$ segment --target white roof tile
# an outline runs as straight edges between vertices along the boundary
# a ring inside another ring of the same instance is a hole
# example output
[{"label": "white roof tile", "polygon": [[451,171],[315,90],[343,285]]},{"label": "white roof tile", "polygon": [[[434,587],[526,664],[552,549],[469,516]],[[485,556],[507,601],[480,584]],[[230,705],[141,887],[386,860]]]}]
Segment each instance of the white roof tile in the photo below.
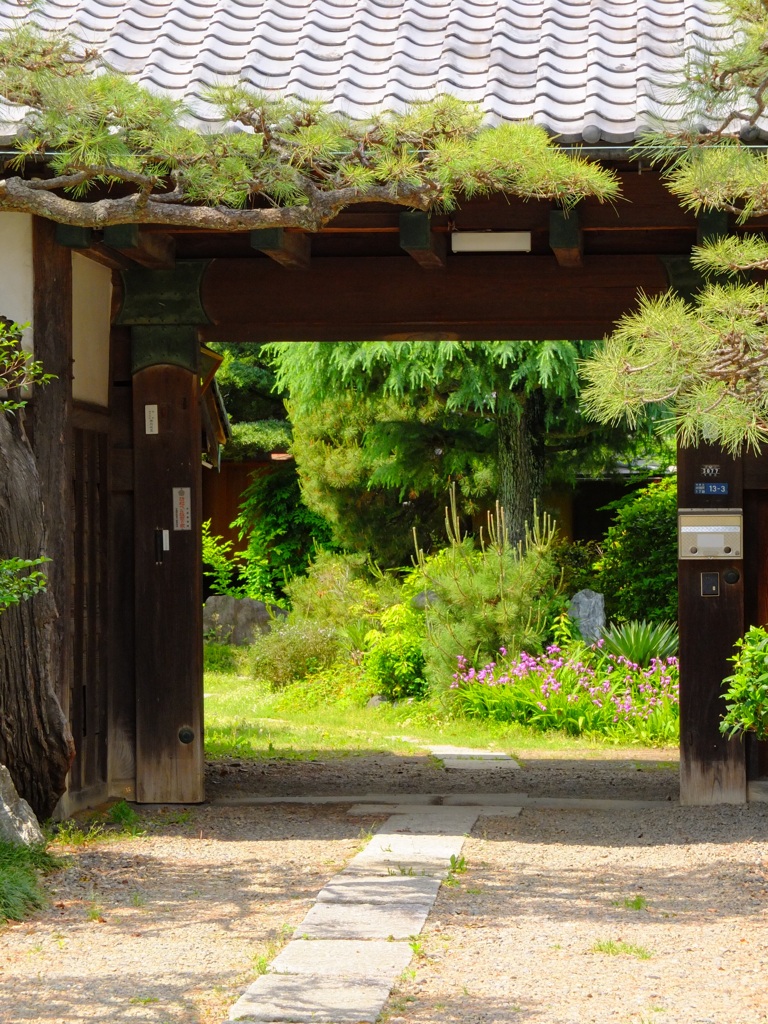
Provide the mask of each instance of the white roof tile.
[{"label": "white roof tile", "polygon": [[[363,117],[444,91],[479,102],[492,121],[532,118],[567,141],[619,143],[631,141],[660,110],[655,96],[662,75],[681,63],[686,50],[716,40],[721,22],[714,0],[43,0],[33,9],[17,0],[4,0],[0,7],[0,28],[30,16],[43,30],[69,30],[88,44],[101,47],[109,64],[190,105],[201,128],[214,125],[215,112],[198,98],[208,84],[242,79],[265,91],[322,99],[351,116]],[[0,110],[0,134],[11,137],[22,112],[7,107]]]}]

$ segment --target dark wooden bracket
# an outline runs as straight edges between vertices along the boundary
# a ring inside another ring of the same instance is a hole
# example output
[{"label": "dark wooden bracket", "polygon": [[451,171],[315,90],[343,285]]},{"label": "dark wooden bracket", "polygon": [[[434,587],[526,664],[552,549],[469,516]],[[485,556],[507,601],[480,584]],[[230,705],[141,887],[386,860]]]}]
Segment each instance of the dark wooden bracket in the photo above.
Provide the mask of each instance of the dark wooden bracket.
[{"label": "dark wooden bracket", "polygon": [[446,264],[447,242],[445,235],[438,235],[431,230],[431,221],[429,215],[420,211],[409,211],[399,214],[400,247],[407,253],[424,269],[443,269]]},{"label": "dark wooden bracket", "polygon": [[251,248],[262,252],[281,265],[290,269],[308,269],[311,256],[311,240],[309,235],[295,232],[289,233],[282,228],[268,228],[255,230],[250,233],[250,240]]},{"label": "dark wooden bracket", "polygon": [[146,232],[135,224],[111,225],[99,232],[89,228],[59,224],[56,228],[56,240],[59,245],[81,252],[85,256],[111,269],[123,270],[138,265],[151,269],[171,269],[175,264],[175,241],[171,236]]},{"label": "dark wooden bracket", "polygon": [[682,298],[687,302],[693,302],[695,297],[705,286],[705,278],[698,270],[694,268],[688,256],[664,256],[659,257],[666,270],[670,287]]},{"label": "dark wooden bracket", "polygon": [[578,268],[583,267],[583,233],[581,229],[579,214],[576,210],[565,211],[558,209],[552,209],[549,216],[549,244],[560,266],[568,268]]},{"label": "dark wooden bracket", "polygon": [[149,269],[172,269],[175,264],[175,241],[171,236],[161,233],[150,233],[141,229],[137,224],[110,225],[102,231],[102,241],[105,246],[120,253],[134,262]]},{"label": "dark wooden bracket", "polygon": [[123,302],[114,322],[123,325],[197,325],[211,323],[202,305],[201,292],[202,280],[209,261],[177,261],[172,270],[152,270],[141,268],[134,268],[122,271],[123,287]]}]

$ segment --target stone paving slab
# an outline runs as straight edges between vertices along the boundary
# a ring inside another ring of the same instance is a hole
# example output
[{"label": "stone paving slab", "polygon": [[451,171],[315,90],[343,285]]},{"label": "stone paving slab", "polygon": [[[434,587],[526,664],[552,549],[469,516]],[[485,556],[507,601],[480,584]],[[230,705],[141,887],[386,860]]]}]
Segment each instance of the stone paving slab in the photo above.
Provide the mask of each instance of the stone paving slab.
[{"label": "stone paving slab", "polygon": [[380,903],[346,903],[318,902],[309,911],[304,919],[297,927],[295,936],[310,939],[406,939],[419,933],[424,925],[430,910],[430,905],[394,903],[387,905]]},{"label": "stone paving slab", "polygon": [[667,807],[679,801],[617,799],[579,798],[542,798],[530,798],[525,802],[525,807],[564,810],[601,810],[606,811],[656,809]]},{"label": "stone paving slab", "polygon": [[321,890],[317,897],[318,903],[343,903],[390,904],[404,903],[432,907],[440,887],[440,880],[426,877],[388,876],[357,876],[350,877],[336,876]]},{"label": "stone paving slab", "polygon": [[446,745],[425,745],[425,749],[428,749],[430,753],[441,759],[445,756],[454,757],[478,759],[512,760],[511,756],[501,751]]},{"label": "stone paving slab", "polygon": [[476,808],[491,804],[495,806],[503,805],[510,806],[522,806],[529,801],[526,793],[501,793],[481,794],[463,793],[446,795],[443,799],[443,807],[461,807],[465,806]]},{"label": "stone paving slab", "polygon": [[520,770],[520,765],[512,759],[482,757],[478,758],[466,757],[451,757],[445,756],[440,759],[446,769],[472,771],[490,771],[504,769]]},{"label": "stone paving slab", "polygon": [[393,979],[382,980],[331,978],[321,975],[266,974],[258,978],[230,1010],[230,1020],[237,1021],[302,1024],[374,1024],[390,992]]},{"label": "stone paving slab", "polygon": [[411,834],[425,837],[429,839],[439,837],[450,839],[458,837],[463,839],[474,825],[478,812],[475,807],[449,807],[444,809],[440,815],[433,814],[423,815],[418,808],[409,808],[407,813],[391,815],[377,830],[372,840],[373,844],[379,839],[388,835],[395,836]]},{"label": "stone paving slab", "polygon": [[[401,813],[411,809],[411,805],[357,804],[348,809],[347,814],[351,816],[368,816],[382,814],[391,811],[391,813]],[[480,805],[477,809],[480,816],[499,816],[516,817],[521,813],[523,800],[514,805],[501,803]],[[421,812],[427,813],[443,809],[432,805],[420,808]],[[464,806],[473,806],[468,803]]]},{"label": "stone paving slab", "polygon": [[380,980],[395,980],[409,964],[413,954],[409,943],[383,940],[304,940],[300,939],[289,942],[270,965],[270,973],[294,975],[321,975],[326,977]]}]

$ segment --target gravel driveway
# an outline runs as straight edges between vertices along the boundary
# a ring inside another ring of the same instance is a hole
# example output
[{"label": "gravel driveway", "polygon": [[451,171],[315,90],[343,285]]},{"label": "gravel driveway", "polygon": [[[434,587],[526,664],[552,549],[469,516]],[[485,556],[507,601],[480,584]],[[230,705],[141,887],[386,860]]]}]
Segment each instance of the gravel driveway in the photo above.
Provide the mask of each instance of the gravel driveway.
[{"label": "gravel driveway", "polygon": [[[502,1024],[588,1024],[766,1024],[768,1017],[765,977],[768,942],[768,806],[679,808],[671,752],[602,751],[600,758],[575,762],[521,751],[523,768],[506,779],[480,772],[444,772],[427,757],[346,758],[262,765],[214,764],[209,768],[209,796],[310,792],[408,792],[525,791],[530,795],[631,797],[664,801],[652,810],[603,812],[525,808],[519,819],[481,817],[463,849],[468,869],[442,888],[411,965],[391,997],[384,1015],[394,1024]],[[50,878],[51,906],[34,919],[0,930],[0,1018],[4,1023],[71,1024],[78,1021],[219,1024],[243,989],[269,962],[327,881],[364,845],[381,818],[348,818],[343,805],[211,806],[143,809],[147,836],[72,847],[68,867]]]}]

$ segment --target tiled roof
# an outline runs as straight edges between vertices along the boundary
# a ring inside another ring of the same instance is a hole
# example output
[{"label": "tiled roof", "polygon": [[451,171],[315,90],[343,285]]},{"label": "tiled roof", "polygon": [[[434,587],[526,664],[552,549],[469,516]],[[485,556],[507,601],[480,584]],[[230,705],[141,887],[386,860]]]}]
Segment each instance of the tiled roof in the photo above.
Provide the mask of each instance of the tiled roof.
[{"label": "tiled roof", "polygon": [[445,92],[480,103],[493,121],[531,119],[559,135],[562,142],[623,143],[630,141],[659,114],[659,88],[671,66],[680,66],[685,51],[717,37],[717,7],[711,0],[45,0],[35,9],[16,0],[4,0],[0,5],[0,27],[26,16],[45,29],[68,29],[84,42],[98,47],[112,66],[133,75],[146,86],[169,93],[189,104],[202,124],[214,116],[199,97],[206,85],[241,78],[264,92],[323,99],[336,108],[358,118]]}]

